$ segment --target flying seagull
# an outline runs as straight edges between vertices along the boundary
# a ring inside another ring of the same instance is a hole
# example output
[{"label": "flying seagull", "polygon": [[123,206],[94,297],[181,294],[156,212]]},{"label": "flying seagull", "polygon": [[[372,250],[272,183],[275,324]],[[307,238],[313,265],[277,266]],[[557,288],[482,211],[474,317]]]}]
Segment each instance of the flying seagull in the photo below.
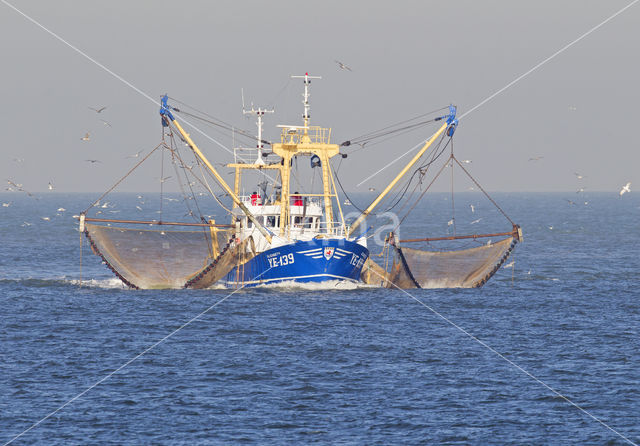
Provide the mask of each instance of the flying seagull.
[{"label": "flying seagull", "polygon": [[630,188],[631,184],[631,182],[626,182],[628,183],[624,186],[622,188],[619,193],[620,196],[627,192],[631,192]]},{"label": "flying seagull", "polygon": [[352,71],[352,69],[341,62],[337,60],[335,60],[335,64],[336,62],[340,68],[345,70]]},{"label": "flying seagull", "polygon": [[92,164],[97,163],[101,163],[101,161],[100,160],[92,159],[86,159],[85,161],[92,163]]},{"label": "flying seagull", "polygon": [[371,191],[375,191],[376,189],[372,187],[371,187],[367,190]]},{"label": "flying seagull", "polygon": [[[24,189],[22,184],[15,183],[14,181],[8,179],[7,182],[9,185],[14,187],[19,191],[24,192],[29,196],[34,196],[30,192]],[[8,190],[13,189],[10,187],[6,189]]]},{"label": "flying seagull", "polygon": [[50,181],[48,184],[48,190],[53,190],[54,188],[54,187]]},{"label": "flying seagull", "polygon": [[462,163],[468,164],[472,163],[472,160],[468,160],[468,159],[466,160],[462,160]]},{"label": "flying seagull", "polygon": [[112,127],[112,125],[108,122],[105,120],[101,119],[101,120],[105,126]]},{"label": "flying seagull", "polygon": [[579,179],[581,179],[586,178],[584,176],[578,173],[574,172],[574,175]]},{"label": "flying seagull", "polygon": [[132,155],[127,156],[126,158],[138,158],[143,151],[144,150],[141,150]]},{"label": "flying seagull", "polygon": [[108,106],[105,106],[101,107],[97,109],[92,107],[87,107],[90,109],[96,112],[96,113],[100,113],[106,109],[107,107]]},{"label": "flying seagull", "polygon": [[90,139],[90,134],[91,133],[87,132],[84,137],[80,138],[83,141],[89,141]]}]

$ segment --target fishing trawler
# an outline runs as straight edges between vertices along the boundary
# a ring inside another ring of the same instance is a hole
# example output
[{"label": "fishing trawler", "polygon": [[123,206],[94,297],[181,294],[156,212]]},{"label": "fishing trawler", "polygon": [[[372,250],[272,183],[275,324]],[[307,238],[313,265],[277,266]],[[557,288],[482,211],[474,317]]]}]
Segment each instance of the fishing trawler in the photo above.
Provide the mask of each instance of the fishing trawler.
[{"label": "fishing trawler", "polygon": [[[182,110],[169,104],[169,96],[162,97],[160,113],[164,130],[163,141],[154,150],[169,150],[172,161],[188,175],[199,166],[204,174],[198,180],[230,215],[230,224],[220,224],[201,215],[192,222],[143,221],[106,219],[87,215],[92,206],[80,215],[80,229],[88,238],[91,248],[124,283],[133,288],[203,288],[218,285],[234,288],[288,282],[315,282],[338,281],[359,282],[390,287],[421,287],[419,256],[414,255],[414,264],[410,267],[398,241],[391,233],[384,248],[395,249],[398,255],[391,268],[384,268],[371,261],[365,230],[356,235],[356,230],[371,212],[415,165],[436,140],[453,137],[457,124],[455,107],[450,106],[448,114],[434,118],[444,122],[412,159],[359,217],[349,224],[345,221],[331,164],[333,157],[347,158],[340,150],[351,142],[331,143],[331,129],[310,125],[310,80],[320,78],[306,73],[299,77],[304,83],[302,125],[280,125],[280,142],[270,142],[270,150],[265,150],[263,135],[263,118],[270,110],[252,107],[242,113],[256,116],[258,131],[256,148],[234,148],[234,162],[225,165],[235,173],[233,188],[229,185],[188,134],[175,116]],[[486,267],[503,262],[522,233],[514,223],[512,231],[494,235],[506,235],[508,242],[477,248],[474,253],[457,252],[455,258],[467,257],[476,259],[468,265],[474,272],[472,278],[450,282],[448,286],[480,286],[494,273]],[[307,192],[292,191],[293,165],[306,158],[314,175],[319,170],[320,181]],[[211,177],[232,201],[228,208],[223,205],[207,181]],[[185,144],[195,157],[195,164],[187,165],[178,149]],[[251,193],[244,193],[245,177],[252,175],[255,182]],[[433,271],[428,271],[425,277],[433,277]],[[477,268],[479,262],[487,265]]]}]

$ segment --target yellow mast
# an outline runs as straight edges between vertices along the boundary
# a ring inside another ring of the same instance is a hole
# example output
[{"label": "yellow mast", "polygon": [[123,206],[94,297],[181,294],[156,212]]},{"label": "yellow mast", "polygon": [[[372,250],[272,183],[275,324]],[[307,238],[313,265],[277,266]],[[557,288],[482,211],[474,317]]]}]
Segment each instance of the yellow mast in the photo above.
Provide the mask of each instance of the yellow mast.
[{"label": "yellow mast", "polygon": [[160,113],[166,121],[167,125],[172,122],[183,138],[198,157],[207,167],[214,176],[219,184],[232,199],[236,205],[242,210],[258,229],[260,232],[267,240],[270,244],[272,239],[270,234],[242,202],[236,194],[226,183],[223,179],[193,141],[190,136],[174,118],[167,104],[168,97],[165,95],[162,99],[162,105]]},{"label": "yellow mast", "polygon": [[450,127],[452,127],[453,131],[447,132],[451,137],[457,124],[457,120],[455,120],[455,107],[450,106],[450,114],[448,117],[447,122],[440,127],[436,133],[431,137],[414,157],[379,195],[371,204],[354,222],[350,227],[348,232],[347,237],[353,234],[354,230],[359,226],[370,213],[407,172],[418,160],[441,134]]}]

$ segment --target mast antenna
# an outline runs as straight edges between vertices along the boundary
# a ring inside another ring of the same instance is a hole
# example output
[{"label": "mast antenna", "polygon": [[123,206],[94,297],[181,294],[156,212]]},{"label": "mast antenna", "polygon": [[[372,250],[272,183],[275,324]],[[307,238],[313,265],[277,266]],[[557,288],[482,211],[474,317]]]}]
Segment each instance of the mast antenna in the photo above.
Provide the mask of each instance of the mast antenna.
[{"label": "mast antenna", "polygon": [[310,116],[309,112],[310,108],[309,99],[310,98],[309,87],[311,83],[311,79],[321,79],[321,76],[310,76],[307,71],[304,76],[292,75],[291,78],[299,78],[304,79],[304,86],[303,101],[304,111],[303,115],[304,123],[305,135],[308,129]]},{"label": "mast antenna", "polygon": [[244,96],[243,99],[243,115],[257,115],[257,121],[258,133],[257,150],[258,154],[257,157],[256,164],[265,164],[262,157],[263,141],[262,135],[263,125],[263,115],[266,113],[274,113],[274,109],[264,109],[259,106],[256,110],[252,104],[250,110],[245,110],[244,105]]}]

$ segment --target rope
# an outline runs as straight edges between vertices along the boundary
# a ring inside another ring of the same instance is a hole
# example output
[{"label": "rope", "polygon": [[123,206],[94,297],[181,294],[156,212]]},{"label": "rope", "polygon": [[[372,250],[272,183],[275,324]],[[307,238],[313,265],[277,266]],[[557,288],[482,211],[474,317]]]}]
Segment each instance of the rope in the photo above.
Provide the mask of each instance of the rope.
[{"label": "rope", "polygon": [[341,144],[341,146],[348,146],[352,144],[358,144],[364,147],[364,144],[374,139],[391,134],[403,131],[409,131],[426,124],[433,122],[439,118],[412,124],[411,125],[396,129],[394,127],[410,122],[448,108],[449,107],[443,107],[417,116],[382,128],[359,136],[346,141]]},{"label": "rope", "polygon": [[223,209],[230,214],[233,215],[233,212],[223,205],[216,195],[213,191],[206,179],[206,177],[203,171],[202,167],[202,163],[199,162],[199,160],[196,160],[199,168],[200,168],[201,174],[203,175],[203,179],[204,185],[210,194]]},{"label": "rope", "polygon": [[515,224],[500,207],[489,195],[462,165],[452,154],[452,157],[460,167],[466,174],[474,183],[494,205],[512,225],[516,225]]},{"label": "rope", "polygon": [[336,179],[340,188],[345,196],[351,203],[360,213],[364,213],[364,210],[359,208],[358,206],[354,204],[354,202],[349,196],[346,192],[341,183],[336,171],[332,168],[334,167],[332,165],[331,168],[333,171]]},{"label": "rope", "polygon": [[82,232],[79,231],[80,252],[80,273],[79,288],[82,288],[82,286],[83,270],[82,265],[82,256],[83,252],[82,251],[83,245],[83,241]]},{"label": "rope", "polygon": [[[171,149],[174,168],[177,178],[180,178],[179,166],[175,163],[175,159],[177,159],[182,167],[186,183],[188,186],[191,193],[191,197],[193,200],[199,216],[200,216],[200,221],[204,221],[203,215],[198,202],[196,195],[191,185],[190,179],[187,173],[188,167],[177,151],[178,150]],[[197,220],[188,202],[188,197],[184,190],[183,184],[179,181],[178,182],[183,197],[183,201],[189,211],[189,215],[193,217],[194,220]],[[171,136],[172,148],[175,144],[175,138],[172,131]],[[193,175],[193,179],[199,180],[202,185],[202,181],[197,176]]]},{"label": "rope", "polygon": [[159,213],[159,218],[160,222],[162,220],[163,204],[163,197],[164,175],[164,150],[163,150],[161,155],[160,176],[160,191],[159,196],[160,194]]},{"label": "rope", "polygon": [[422,184],[424,178],[428,172],[431,165],[444,153],[449,143],[450,139],[445,146],[438,152],[442,143],[444,136],[437,144],[431,156],[431,159],[426,163],[420,166],[414,171],[413,176],[417,173],[419,173],[419,180],[411,193],[409,197],[404,203],[398,211],[398,213],[402,212],[405,208],[410,202],[410,199],[416,191]]},{"label": "rope", "polygon": [[[172,107],[173,110],[184,115],[186,115],[207,123],[224,129],[233,132],[237,132],[244,136],[256,141],[259,139],[249,131],[241,129],[237,129],[236,127],[209,114],[179,100],[173,97],[169,97],[171,100],[183,105],[190,109],[211,119],[206,119],[200,116]],[[263,140],[263,143],[271,145],[271,143]]]},{"label": "rope", "polygon": [[[446,149],[448,145],[450,140],[445,145],[439,153],[438,151],[444,140],[445,136],[444,133],[441,138],[438,142],[433,151],[431,160],[415,169],[412,175],[406,184],[399,198],[392,199],[397,201],[384,211],[387,212],[391,210],[397,206],[404,197],[408,190],[411,183],[417,174],[420,173],[421,178],[414,188],[409,197],[401,208],[399,212],[404,208],[417,189],[417,187],[421,184],[421,180],[424,175],[428,169],[442,154]],[[400,192],[395,194],[397,197]]]},{"label": "rope", "polygon": [[[448,141],[439,153],[437,152],[445,138],[444,134],[435,147],[431,160],[417,168],[407,182],[403,187],[402,192],[398,191],[392,200],[396,202],[382,212],[388,212],[397,206],[404,197],[415,176],[419,172],[424,172],[444,153],[449,143]],[[355,205],[353,201],[346,192],[342,185],[335,169],[334,170],[334,174],[343,193],[352,204],[360,213],[364,213],[364,210]],[[414,188],[409,198],[413,195],[421,182],[419,182]],[[369,215],[378,215],[380,214],[371,212]],[[400,210],[404,209],[405,203]],[[424,195],[424,191],[423,193],[418,200]],[[382,201],[387,202],[388,198]],[[400,194],[399,198],[396,197]]]},{"label": "rope", "polygon": [[[449,160],[447,160],[429,184],[426,189],[422,192],[420,196],[412,206],[403,217],[395,228],[394,229],[394,233],[408,216],[410,213],[420,201],[446,167]],[[446,145],[443,150],[446,149]]]},{"label": "rope", "polygon": [[276,94],[272,100],[268,102],[269,103],[267,104],[273,108],[275,108],[275,104],[276,102],[285,91],[291,82],[291,78],[289,78],[283,87]]},{"label": "rope", "polygon": [[[454,237],[456,234],[456,229],[455,212],[454,189],[454,179],[453,162],[451,162],[451,197],[452,215],[453,229]],[[453,156],[453,138],[451,138],[451,159]]]},{"label": "rope", "polygon": [[98,203],[108,194],[112,191],[138,167],[145,161],[149,158],[150,155],[163,145],[166,146],[164,141],[159,144],[147,155],[132,168],[108,190],[96,200],[86,209],[82,213],[86,214],[88,211]]},{"label": "rope", "polygon": [[[194,157],[196,164],[200,169],[202,178],[195,175],[192,176],[196,180],[203,186],[223,209],[230,214],[233,212],[223,205],[211,188],[207,182],[205,173],[202,168],[202,164],[198,157]],[[200,209],[194,192],[189,181],[188,173],[184,173],[198,212],[200,216],[200,220],[203,221],[203,215]],[[192,167],[188,166],[176,151],[176,156],[185,170],[192,171]],[[194,214],[188,204],[184,190],[181,184],[181,189],[183,192],[183,197],[190,214]],[[179,145],[175,143],[175,134],[171,128],[170,132],[170,136],[172,140],[172,143],[179,147]],[[195,216],[191,216],[195,219]]]},{"label": "rope", "polygon": [[[487,198],[502,214],[512,225],[516,225],[504,211],[482,187],[457,159],[453,152],[453,144],[451,139],[452,146],[451,149],[451,154],[449,158],[441,168],[427,187],[416,201],[402,218],[398,224],[394,229],[394,231],[402,224],[409,214],[415,207],[423,197],[443,171],[449,162],[449,161],[453,160],[483,193]],[[455,207],[452,211],[454,222],[454,236],[456,232],[455,219]],[[454,198],[453,193],[453,171],[452,174],[452,207]],[[442,152],[446,149],[445,145]],[[451,166],[453,170],[453,162]]]}]

